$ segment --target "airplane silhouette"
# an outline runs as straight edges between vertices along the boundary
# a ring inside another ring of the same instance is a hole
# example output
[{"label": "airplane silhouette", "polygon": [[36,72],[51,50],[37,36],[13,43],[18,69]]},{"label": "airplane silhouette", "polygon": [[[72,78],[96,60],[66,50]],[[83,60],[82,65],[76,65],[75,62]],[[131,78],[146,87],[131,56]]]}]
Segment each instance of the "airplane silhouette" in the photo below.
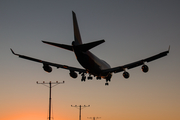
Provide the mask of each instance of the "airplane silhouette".
[{"label": "airplane silhouette", "polygon": [[142,70],[144,73],[148,72],[149,68],[148,67],[145,63],[150,62],[154,60],[158,59],[165,56],[169,53],[170,48],[170,46],[168,50],[155,55],[132,63],[116,67],[111,68],[109,64],[103,60],[100,59],[92,53],[89,50],[104,42],[105,42],[105,40],[101,40],[93,42],[83,44],[82,42],[80,33],[76,16],[76,14],[72,11],[73,20],[74,36],[74,41],[72,41],[72,45],[68,45],[50,42],[46,41],[41,41],[44,43],[58,47],[74,52],[78,61],[81,65],[84,68],[78,68],[60,64],[49,62],[34,58],[23,55],[17,54],[11,49],[11,50],[13,54],[18,56],[21,58],[33,61],[38,62],[43,64],[43,69],[47,72],[52,72],[52,68],[51,66],[58,68],[60,68],[65,69],[70,71],[69,75],[73,78],[77,78],[77,71],[80,75],[81,73],[82,78],[81,81],[85,81],[87,79],[86,78],[85,74],[89,74],[88,79],[88,80],[92,80],[92,74],[98,80],[100,80],[102,78],[106,80],[105,85],[109,85],[109,83],[107,83],[111,81],[112,74],[115,73],[123,72],[123,77],[127,79],[131,75],[125,70],[128,69],[129,69],[143,65],[142,66]]}]

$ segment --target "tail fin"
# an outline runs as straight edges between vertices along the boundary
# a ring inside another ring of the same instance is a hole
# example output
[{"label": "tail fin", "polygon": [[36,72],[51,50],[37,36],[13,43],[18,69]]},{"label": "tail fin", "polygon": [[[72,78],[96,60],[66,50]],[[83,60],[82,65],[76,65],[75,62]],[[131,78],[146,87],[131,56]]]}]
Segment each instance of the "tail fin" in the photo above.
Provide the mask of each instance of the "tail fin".
[{"label": "tail fin", "polygon": [[74,38],[75,44],[79,45],[82,44],[81,36],[80,33],[77,21],[76,15],[72,10],[73,20],[74,34]]},{"label": "tail fin", "polygon": [[45,41],[41,41],[44,43],[58,47],[71,51],[73,51],[73,46],[75,45],[77,49],[78,49],[85,52],[94,47],[95,47],[100,44],[104,42],[105,42],[105,40],[101,40],[97,41],[84,44],[82,44],[82,42],[79,29],[76,17],[76,15],[72,10],[73,19],[74,35],[74,41],[72,42],[72,46],[70,45],[68,45],[56,43]]}]

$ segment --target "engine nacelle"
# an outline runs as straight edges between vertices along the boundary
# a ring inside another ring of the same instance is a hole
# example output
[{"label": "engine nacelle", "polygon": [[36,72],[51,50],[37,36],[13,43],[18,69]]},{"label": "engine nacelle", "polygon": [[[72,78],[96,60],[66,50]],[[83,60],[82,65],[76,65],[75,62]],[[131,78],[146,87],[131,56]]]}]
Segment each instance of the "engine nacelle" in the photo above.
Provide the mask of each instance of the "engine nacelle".
[{"label": "engine nacelle", "polygon": [[52,72],[52,68],[48,65],[44,64],[43,67],[44,70],[49,73]]},{"label": "engine nacelle", "polygon": [[124,71],[123,73],[123,77],[127,79],[129,78],[130,74],[128,72]]},{"label": "engine nacelle", "polygon": [[76,72],[72,71],[70,71],[69,75],[73,78],[77,78],[77,76],[78,76]]},{"label": "engine nacelle", "polygon": [[143,65],[142,67],[142,71],[145,73],[146,73],[150,70],[149,69],[147,65]]}]

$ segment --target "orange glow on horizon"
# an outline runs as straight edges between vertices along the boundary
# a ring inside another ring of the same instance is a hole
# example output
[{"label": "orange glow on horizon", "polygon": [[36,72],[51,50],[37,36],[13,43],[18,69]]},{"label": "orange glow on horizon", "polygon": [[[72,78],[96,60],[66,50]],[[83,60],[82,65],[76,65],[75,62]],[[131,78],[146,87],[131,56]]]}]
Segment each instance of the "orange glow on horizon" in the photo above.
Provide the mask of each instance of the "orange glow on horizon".
[{"label": "orange glow on horizon", "polygon": [[[37,110],[33,111],[35,110],[21,111],[17,110],[16,112],[11,111],[11,112],[3,114],[3,116],[0,116],[0,120],[48,120],[48,111],[44,112],[38,111],[40,110]],[[53,118],[59,120],[63,120],[65,119],[64,116],[60,115],[62,116],[58,116],[58,114],[54,113],[56,114],[52,114],[51,119],[53,120]],[[68,117],[66,120],[69,119]]]},{"label": "orange glow on horizon", "polygon": [[24,112],[20,113],[14,113],[10,115],[12,116],[8,116],[1,119],[6,120],[43,120],[48,118],[46,117],[47,115],[42,113],[36,112],[29,112],[27,113]]}]

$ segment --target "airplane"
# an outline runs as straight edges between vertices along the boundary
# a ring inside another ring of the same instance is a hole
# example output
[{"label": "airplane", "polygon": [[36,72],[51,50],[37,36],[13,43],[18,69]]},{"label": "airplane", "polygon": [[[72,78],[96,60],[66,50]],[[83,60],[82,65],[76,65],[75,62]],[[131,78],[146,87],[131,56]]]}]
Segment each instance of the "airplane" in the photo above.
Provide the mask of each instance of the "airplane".
[{"label": "airplane", "polygon": [[77,73],[81,74],[82,78],[81,77],[81,81],[85,81],[86,80],[86,74],[90,75],[87,78],[88,80],[92,80],[92,74],[97,80],[101,80],[101,78],[106,80],[105,85],[105,86],[109,85],[109,83],[111,80],[113,73],[116,73],[123,72],[122,76],[126,79],[130,77],[130,75],[127,71],[127,69],[131,69],[139,66],[143,66],[141,68],[144,73],[148,73],[149,67],[145,64],[147,63],[165,56],[169,53],[170,49],[170,45],[168,50],[155,55],[132,63],[119,66],[111,68],[109,64],[103,60],[100,59],[92,53],[89,50],[105,42],[105,40],[104,39],[93,42],[87,43],[82,43],[81,37],[75,12],[72,11],[73,24],[74,34],[74,41],[72,41],[72,45],[61,44],[52,42],[45,41],[41,41],[47,44],[65,49],[74,52],[75,55],[78,61],[83,68],[78,68],[60,64],[49,62],[42,60],[23,55],[22,55],[15,53],[11,48],[11,52],[15,55],[19,56],[21,58],[44,64],[43,65],[44,72],[45,71],[49,73],[52,72],[52,67],[60,68],[65,69],[70,71],[69,75],[73,78],[77,78],[78,74]]}]

